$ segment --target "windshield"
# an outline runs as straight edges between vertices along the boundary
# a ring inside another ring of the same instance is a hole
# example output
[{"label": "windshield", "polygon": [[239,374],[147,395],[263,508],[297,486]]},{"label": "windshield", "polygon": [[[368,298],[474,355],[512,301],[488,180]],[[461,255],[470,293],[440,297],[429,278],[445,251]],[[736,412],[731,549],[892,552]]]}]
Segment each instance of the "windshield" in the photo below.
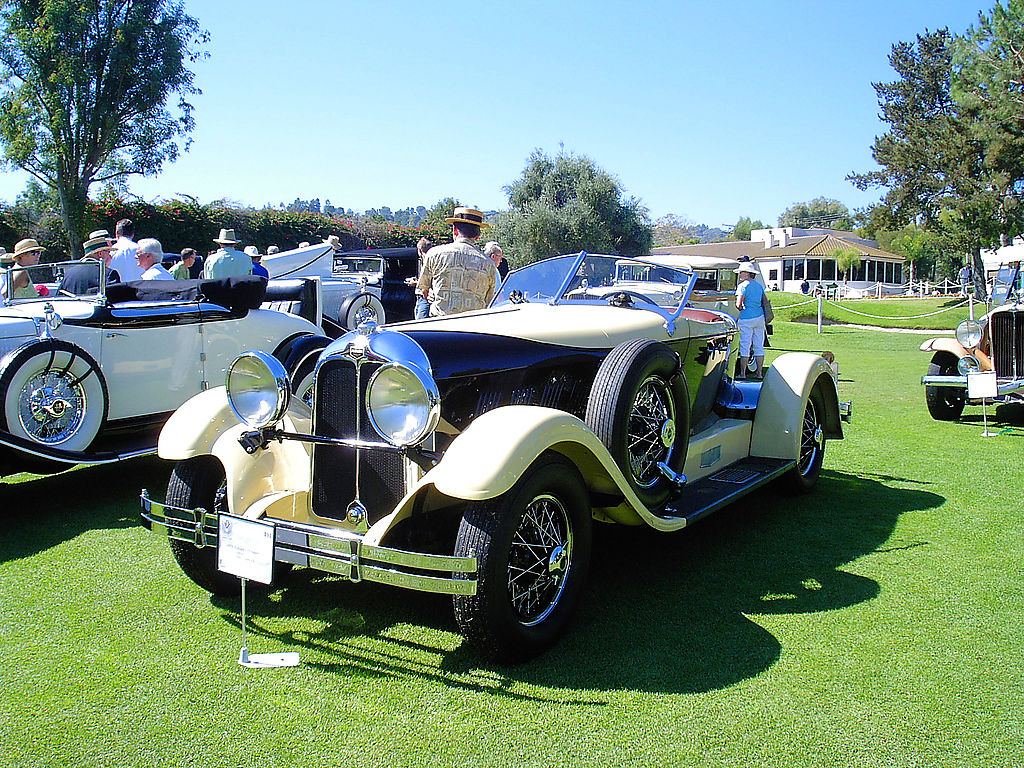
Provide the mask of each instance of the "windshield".
[{"label": "windshield", "polygon": [[1011,297],[1020,295],[1020,285],[1019,264],[1001,266],[996,274],[990,298],[990,305],[999,306],[1009,301]]},{"label": "windshield", "polygon": [[34,265],[30,266],[6,265],[0,272],[0,297],[5,305],[40,299],[95,297],[105,295],[105,285],[109,282],[104,264],[94,259]]},{"label": "windshield", "polygon": [[346,275],[360,273],[380,274],[383,273],[383,259],[379,257],[362,257],[341,256],[335,257],[333,270],[335,274]]},{"label": "windshield", "polygon": [[556,257],[531,264],[509,274],[492,302],[493,306],[508,303],[536,302],[561,303],[569,301],[577,302],[606,303],[626,297],[636,306],[657,307],[672,310],[680,310],[693,288],[696,277],[693,272],[656,265],[639,259],[625,259],[621,257],[580,253]]}]

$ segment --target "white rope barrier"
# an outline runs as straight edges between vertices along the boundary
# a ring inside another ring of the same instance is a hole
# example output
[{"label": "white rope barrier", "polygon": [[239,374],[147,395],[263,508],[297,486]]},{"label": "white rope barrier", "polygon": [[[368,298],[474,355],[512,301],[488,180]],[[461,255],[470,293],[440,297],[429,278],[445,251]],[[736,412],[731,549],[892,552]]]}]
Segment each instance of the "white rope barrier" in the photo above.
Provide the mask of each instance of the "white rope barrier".
[{"label": "white rope barrier", "polygon": [[[828,299],[825,299],[826,302],[844,311],[857,315],[876,319],[893,320],[902,320],[917,319],[936,315],[956,309],[963,306],[967,305],[969,300],[964,301],[959,304],[932,312],[923,314],[907,316],[874,315],[853,310],[839,304]],[[791,306],[800,306],[798,305],[788,305]]]}]

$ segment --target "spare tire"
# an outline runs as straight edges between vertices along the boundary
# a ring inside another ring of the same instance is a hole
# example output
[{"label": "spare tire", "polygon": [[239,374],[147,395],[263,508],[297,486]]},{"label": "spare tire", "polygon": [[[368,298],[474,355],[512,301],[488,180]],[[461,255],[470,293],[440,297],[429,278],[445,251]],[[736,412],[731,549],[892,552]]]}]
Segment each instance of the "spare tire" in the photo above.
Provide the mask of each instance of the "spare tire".
[{"label": "spare tire", "polygon": [[107,387],[99,366],[91,356],[76,345],[57,339],[43,339],[8,354],[0,374],[0,395],[3,399],[3,406],[0,410],[0,427],[14,435],[48,447],[69,451],[83,451],[93,442],[106,420],[108,413],[108,396]]},{"label": "spare tire", "polygon": [[675,487],[658,466],[663,463],[676,474],[683,469],[688,445],[690,413],[688,390],[678,355],[666,344],[652,339],[635,339],[616,346],[602,363],[595,377],[588,401],[585,420],[609,451],[639,499],[651,509],[664,504]]}]

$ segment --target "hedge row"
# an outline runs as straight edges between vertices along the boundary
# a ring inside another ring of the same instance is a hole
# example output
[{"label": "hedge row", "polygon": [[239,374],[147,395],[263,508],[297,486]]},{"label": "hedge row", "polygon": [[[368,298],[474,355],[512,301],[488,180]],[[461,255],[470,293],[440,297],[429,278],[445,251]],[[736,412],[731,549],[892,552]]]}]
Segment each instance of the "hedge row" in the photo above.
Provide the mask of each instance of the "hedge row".
[{"label": "hedge row", "polygon": [[[86,218],[90,229],[107,229],[112,235],[117,221],[125,217],[134,221],[136,238],[154,237],[160,240],[165,252],[179,252],[186,247],[192,247],[202,254],[218,248],[212,241],[222,228],[233,228],[242,245],[256,245],[262,253],[272,244],[285,251],[297,247],[302,242],[318,243],[333,234],[338,236],[343,247],[350,249],[414,246],[420,238],[426,236],[437,242],[446,242],[450,237],[450,229],[444,224],[424,224],[418,227],[407,227],[373,219],[345,220],[318,213],[228,208],[219,204],[206,204],[176,200],[154,205],[140,201],[115,201],[91,202]],[[25,237],[33,237],[47,248],[45,261],[57,261],[68,257],[69,250],[62,219],[55,213],[35,214],[17,206],[0,210],[0,244],[10,250],[17,241]]]}]

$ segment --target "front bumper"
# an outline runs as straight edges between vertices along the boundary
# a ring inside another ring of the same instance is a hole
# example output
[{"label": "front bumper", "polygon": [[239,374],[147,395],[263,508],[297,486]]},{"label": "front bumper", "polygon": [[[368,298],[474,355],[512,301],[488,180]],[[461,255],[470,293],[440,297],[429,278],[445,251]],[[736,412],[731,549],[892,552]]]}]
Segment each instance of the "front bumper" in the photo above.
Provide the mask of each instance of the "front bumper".
[{"label": "front bumper", "polygon": [[[960,388],[966,389],[968,385],[966,376],[955,375],[951,376],[925,375],[921,381],[922,385],[929,386]],[[997,379],[997,391],[999,396],[1019,391],[1024,390],[1024,379],[1012,378]]]},{"label": "front bumper", "polygon": [[[366,580],[414,590],[446,594],[474,595],[477,587],[477,562],[475,557],[461,557],[412,552],[386,547],[365,544],[361,535],[328,527],[262,517],[261,522],[274,524],[274,560],[337,574],[354,582]],[[142,517],[147,527],[170,538],[190,543],[197,547],[218,547],[218,516],[203,509],[187,509],[153,501],[144,489],[141,495]]]}]

